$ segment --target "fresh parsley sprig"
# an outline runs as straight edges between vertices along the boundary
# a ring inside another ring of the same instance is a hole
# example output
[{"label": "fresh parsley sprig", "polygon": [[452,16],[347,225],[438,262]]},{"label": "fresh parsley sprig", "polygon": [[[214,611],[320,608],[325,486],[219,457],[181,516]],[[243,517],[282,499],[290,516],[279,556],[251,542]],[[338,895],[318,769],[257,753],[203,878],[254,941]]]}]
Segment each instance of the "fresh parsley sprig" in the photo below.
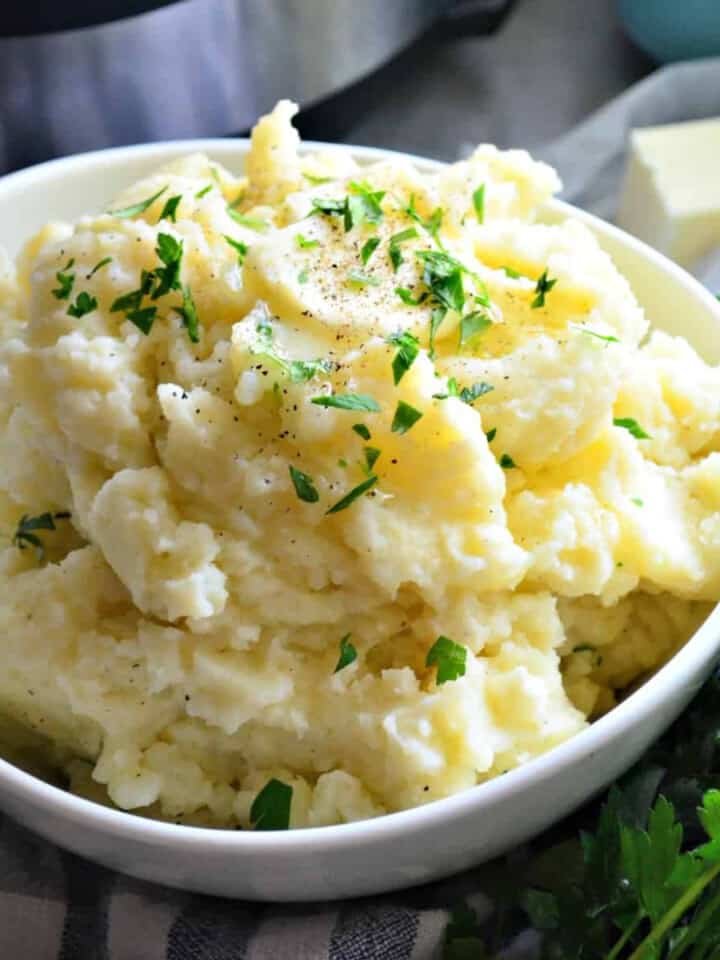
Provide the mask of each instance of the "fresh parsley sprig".
[{"label": "fresh parsley sprig", "polygon": [[549,278],[547,269],[545,269],[536,282],[535,292],[535,296],[531,303],[531,308],[536,309],[545,307],[546,302],[546,296],[555,286],[557,282],[557,278]]},{"label": "fresh parsley sprig", "polygon": [[293,787],[273,777],[255,797],[250,810],[250,820],[255,830],[285,830],[289,829]]},{"label": "fresh parsley sprig", "polygon": [[69,511],[59,511],[54,513],[46,512],[36,516],[22,515],[12,539],[13,545],[22,551],[31,545],[35,550],[38,560],[43,561],[45,554],[45,548],[42,539],[38,536],[37,531],[53,531],[57,529],[55,521],[69,519],[71,515]]},{"label": "fresh parsley sprig", "polygon": [[357,659],[357,650],[350,641],[352,635],[349,633],[340,639],[340,655],[333,673],[338,673]]},{"label": "fresh parsley sprig", "polygon": [[439,636],[427,653],[425,665],[428,667],[437,666],[436,683],[439,686],[449,681],[453,681],[465,675],[466,670],[467,648],[453,641],[445,636]]}]

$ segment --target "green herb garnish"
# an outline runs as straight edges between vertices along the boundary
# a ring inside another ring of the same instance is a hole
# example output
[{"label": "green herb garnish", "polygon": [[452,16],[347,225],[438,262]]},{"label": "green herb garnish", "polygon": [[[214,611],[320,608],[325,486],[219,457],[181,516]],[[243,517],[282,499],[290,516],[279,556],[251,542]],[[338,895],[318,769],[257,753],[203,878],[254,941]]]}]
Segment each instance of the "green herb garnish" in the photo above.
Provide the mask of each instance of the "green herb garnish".
[{"label": "green herb garnish", "polygon": [[319,185],[327,183],[335,178],[328,176],[319,176],[306,173],[303,172],[302,176],[309,182],[314,185]]},{"label": "green herb garnish", "polygon": [[149,335],[156,318],[157,311],[157,307],[153,306],[132,310],[126,313],[126,319],[130,321],[142,331],[145,335]]},{"label": "green herb garnish", "polygon": [[511,456],[507,453],[503,453],[500,458],[499,464],[502,469],[511,469],[516,468],[516,464]]},{"label": "green herb garnish", "polygon": [[195,193],[195,199],[200,199],[207,195],[213,188],[213,184],[209,184]]},{"label": "green herb garnish", "polygon": [[485,207],[485,184],[481,184],[473,193],[473,204],[477,219],[480,224],[484,223]]},{"label": "green herb garnish", "polygon": [[53,513],[48,512],[35,516],[23,515],[20,520],[13,536],[12,544],[22,551],[29,545],[34,547],[39,562],[44,559],[45,552],[43,542],[35,531],[46,530],[52,531],[57,530],[55,520],[70,518],[71,514],[67,510]]},{"label": "green herb garnish", "polygon": [[371,286],[379,286],[380,282],[377,278],[359,270],[350,270],[347,275],[347,283],[353,285],[362,287]]},{"label": "green herb garnish", "polygon": [[381,454],[381,450],[374,447],[365,447],[364,450],[366,465],[366,469],[369,474],[371,473],[374,466]]},{"label": "green herb garnish", "polygon": [[179,241],[170,234],[159,233],[157,239],[156,254],[164,265],[155,269],[154,276],[157,282],[151,298],[155,300],[173,290],[181,290],[180,275],[180,270],[183,253],[183,241]]},{"label": "green herb garnish", "polygon": [[64,300],[69,299],[73,286],[75,278],[75,273],[71,274],[67,272],[71,269],[75,261],[72,257],[63,269],[63,270],[56,273],[56,279],[59,285],[58,287],[52,290],[53,295],[60,300]]},{"label": "green herb garnish", "polygon": [[308,282],[309,276],[307,268],[303,268],[297,275],[297,279],[298,283],[302,285]]},{"label": "green herb garnish", "polygon": [[486,439],[489,444],[494,440],[497,433],[497,429],[498,428],[494,427],[486,432]]},{"label": "green herb garnish", "polygon": [[296,235],[296,240],[297,244],[300,249],[308,249],[315,248],[320,246],[318,239],[307,239],[304,235],[300,233]]},{"label": "green herb garnish", "polygon": [[226,241],[238,254],[238,263],[241,267],[249,249],[247,245],[241,241],[234,239],[227,235],[222,235]]},{"label": "green herb garnish", "polygon": [[490,384],[483,381],[476,383],[468,387],[459,388],[455,378],[449,378],[448,383],[448,388],[446,393],[433,394],[433,398],[438,399],[446,399],[450,397],[456,397],[470,406],[479,398],[492,391],[495,388]]},{"label": "green herb garnish", "polygon": [[616,343],[620,342],[617,337],[610,335],[604,335],[596,332],[584,326],[576,324],[570,324],[581,333],[605,342],[611,342]]},{"label": "green herb garnish", "polygon": [[277,779],[272,778],[262,789],[254,799],[250,812],[250,820],[255,830],[285,830],[289,828],[293,788]]},{"label": "green herb garnish", "polygon": [[300,500],[310,503],[316,503],[319,499],[319,494],[315,486],[311,477],[291,465],[289,465],[289,472],[297,495]]},{"label": "green herb garnish", "polygon": [[409,204],[404,208],[404,212],[423,227],[432,237],[442,249],[442,245],[439,239],[439,233],[442,223],[444,212],[441,208],[436,208],[428,218],[423,218],[418,212],[415,206],[415,195],[411,194]]},{"label": "green herb garnish", "polygon": [[227,211],[231,218],[241,225],[257,232],[262,232],[270,228],[270,223],[263,219],[242,214],[228,205]]},{"label": "green herb garnish", "polygon": [[379,238],[375,237],[371,237],[362,246],[360,254],[363,265],[366,265],[381,242]]},{"label": "green herb garnish", "polygon": [[509,266],[505,265],[501,267],[501,268],[508,277],[514,279],[518,279],[524,276],[523,274],[517,270]]},{"label": "green herb garnish", "polygon": [[391,427],[391,432],[401,434],[407,433],[424,414],[412,406],[403,401],[399,401],[395,411]]},{"label": "green herb garnish", "polygon": [[438,307],[432,310],[430,323],[429,338],[429,355],[430,359],[435,359],[435,340],[437,332],[447,314],[447,310],[443,307]]},{"label": "green herb garnish", "polygon": [[427,299],[429,295],[427,291],[422,291],[416,298],[410,289],[403,287],[396,287],[395,292],[402,301],[405,304],[409,306],[419,306]]},{"label": "green herb garnish", "polygon": [[639,507],[643,507],[644,505],[644,501],[639,497],[634,496],[636,497],[631,497],[630,499],[632,503]]},{"label": "green herb garnish", "polygon": [[352,192],[348,197],[345,213],[346,220],[345,225],[346,231],[366,220],[371,223],[378,223],[384,218],[381,203],[386,191],[380,190],[375,190],[365,181],[351,181],[349,187]]},{"label": "green herb garnish", "polygon": [[356,433],[363,439],[368,442],[371,438],[371,434],[370,431],[365,424],[357,423],[352,426],[352,430]]},{"label": "green herb garnish", "polygon": [[340,639],[340,655],[333,673],[337,673],[354,662],[357,658],[357,651],[353,644],[350,642],[351,634],[349,633]]},{"label": "green herb garnish", "polygon": [[98,306],[98,302],[96,298],[82,290],[77,296],[74,303],[68,306],[67,314],[72,317],[79,318],[96,310]]},{"label": "green herb garnish", "polygon": [[296,383],[307,382],[319,373],[326,373],[330,371],[331,365],[328,361],[322,360],[292,360],[287,365],[288,372],[291,382]]},{"label": "green herb garnish", "polygon": [[[182,195],[176,195],[167,199],[159,216],[159,221],[167,219],[173,222],[176,222],[177,209],[182,199]],[[211,189],[210,185],[207,189]]]},{"label": "green herb garnish", "polygon": [[419,236],[417,229],[413,227],[404,230],[391,236],[389,242],[389,257],[394,271],[396,271],[402,263],[404,259],[402,255],[401,244]]},{"label": "green herb garnish", "polygon": [[381,408],[377,401],[373,398],[367,395],[357,394],[330,394],[312,398],[311,403],[328,408],[329,407],[346,410],[355,410],[371,412],[379,412]]},{"label": "green herb garnish", "polygon": [[196,308],[189,286],[186,285],[182,287],[183,299],[182,305],[173,308],[181,317],[183,325],[188,332],[188,335],[191,342],[198,343],[200,339],[199,332],[199,320]]},{"label": "green herb garnish", "polygon": [[531,304],[531,308],[535,309],[545,307],[546,296],[553,288],[557,282],[556,278],[552,279],[548,277],[548,272],[546,268],[538,279],[536,283],[535,291],[536,295]]},{"label": "green herb garnish", "polygon": [[613,423],[615,426],[626,429],[635,439],[651,439],[651,436],[645,432],[645,431],[634,418],[628,418],[614,418]]},{"label": "green herb garnish", "polygon": [[454,642],[445,636],[439,636],[426,655],[425,667],[437,666],[436,683],[439,687],[446,682],[455,680],[465,675],[466,670],[467,648]]},{"label": "green herb garnish", "polygon": [[419,354],[420,346],[418,339],[409,331],[400,331],[387,338],[386,342],[397,348],[392,364],[394,384],[397,385],[412,365]]},{"label": "green herb garnish", "polygon": [[362,496],[372,488],[377,482],[379,478],[375,475],[371,475],[362,483],[355,487],[329,509],[326,511],[326,515],[334,514],[348,508],[357,499]]},{"label": "green herb garnish", "polygon": [[444,252],[430,251],[417,251],[416,255],[424,264],[423,281],[430,290],[433,297],[441,307],[461,312],[464,306],[465,298],[462,275],[464,271],[463,265],[458,261]]},{"label": "green herb garnish", "polygon": [[478,310],[461,317],[460,321],[458,349],[461,351],[478,336],[487,330],[492,324],[492,320],[485,310]]},{"label": "green herb garnish", "polygon": [[130,218],[143,213],[161,196],[167,191],[169,185],[167,185],[147,199],[122,209],[109,211],[110,214],[119,218]]},{"label": "green herb garnish", "polygon": [[87,279],[91,278],[92,276],[105,266],[112,262],[113,259],[112,256],[107,256],[99,261],[92,269],[88,275],[87,274]]}]

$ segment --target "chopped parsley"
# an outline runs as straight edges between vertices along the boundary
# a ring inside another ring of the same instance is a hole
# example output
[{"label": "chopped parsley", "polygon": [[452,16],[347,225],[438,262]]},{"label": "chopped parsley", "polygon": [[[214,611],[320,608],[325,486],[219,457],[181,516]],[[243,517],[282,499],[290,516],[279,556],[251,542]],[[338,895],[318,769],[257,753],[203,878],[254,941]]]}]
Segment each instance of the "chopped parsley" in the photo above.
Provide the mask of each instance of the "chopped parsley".
[{"label": "chopped parsley", "polygon": [[200,339],[199,332],[199,321],[196,308],[189,286],[185,285],[182,288],[183,298],[183,302],[181,306],[175,306],[173,309],[180,315],[183,325],[188,332],[188,335],[191,342],[198,343]]},{"label": "chopped parsley", "polygon": [[80,318],[85,315],[92,312],[98,308],[98,300],[93,296],[82,290],[77,296],[74,303],[70,304],[67,311],[68,315],[75,318]]},{"label": "chopped parsley", "polygon": [[473,204],[477,219],[480,224],[484,223],[485,207],[485,184],[481,184],[473,193]]},{"label": "chopped parsley", "polygon": [[349,633],[340,639],[340,655],[333,673],[338,673],[357,659],[357,650],[350,641],[351,633]]},{"label": "chopped parsley", "polygon": [[227,211],[231,218],[241,225],[257,232],[263,232],[269,228],[270,224],[267,220],[242,214],[228,205]]},{"label": "chopped parsley", "polygon": [[287,369],[291,382],[296,383],[306,382],[310,380],[318,374],[323,372],[327,373],[331,369],[331,365],[328,361],[322,360],[292,360],[287,365]]},{"label": "chopped parsley", "polygon": [[455,378],[449,378],[447,392],[443,393],[433,394],[433,398],[438,399],[446,399],[450,397],[455,397],[471,406],[476,400],[490,392],[495,388],[492,385],[483,381],[474,384],[469,387],[464,387],[460,389]]},{"label": "chopped parsley", "polygon": [[371,474],[374,466],[381,454],[381,450],[377,448],[368,446],[364,448],[367,474]]},{"label": "chopped parsley", "polygon": [[107,256],[99,261],[92,269],[88,275],[87,274],[87,279],[89,279],[96,273],[105,266],[112,262],[113,259],[112,256]]},{"label": "chopped parsley", "polygon": [[486,439],[489,444],[494,440],[497,433],[497,429],[498,428],[494,427],[486,432]]},{"label": "chopped parsley", "polygon": [[378,237],[371,237],[365,242],[360,251],[360,255],[363,265],[366,265],[381,242]]},{"label": "chopped parsley", "polygon": [[179,241],[170,234],[160,233],[157,238],[157,245],[154,251],[164,265],[155,269],[154,276],[157,282],[151,298],[155,300],[173,290],[181,290],[180,270],[183,253],[183,240]]},{"label": "chopped parsley", "polygon": [[576,324],[570,324],[580,332],[586,335],[602,341],[616,343],[620,342],[617,337],[610,335],[604,335],[594,331],[584,326]]},{"label": "chopped parsley", "polygon": [[273,777],[255,797],[250,810],[250,820],[255,830],[285,830],[289,828],[293,788]]},{"label": "chopped parsley", "polygon": [[213,188],[213,184],[209,184],[195,193],[195,199],[200,199],[207,195]]},{"label": "chopped parsley", "polygon": [[307,268],[303,268],[297,275],[297,282],[302,285],[308,282],[309,276]]},{"label": "chopped parsley", "polygon": [[380,282],[377,278],[359,270],[350,270],[347,275],[347,284],[363,287],[370,286],[379,286]]},{"label": "chopped parsley", "polygon": [[12,544],[22,551],[28,546],[32,546],[35,550],[38,560],[43,561],[45,552],[43,542],[36,532],[42,530],[53,531],[57,529],[55,520],[68,519],[72,515],[66,511],[52,513],[48,512],[35,516],[23,515],[20,520],[13,536]]},{"label": "chopped parsley", "polygon": [[367,492],[377,483],[378,479],[377,475],[372,475],[363,482],[352,489],[342,498],[329,509],[326,511],[326,515],[334,514],[350,507],[352,503]]},{"label": "chopped parsley", "polygon": [[632,497],[630,498],[632,503],[639,507],[643,507],[644,505],[644,501],[639,497]]},{"label": "chopped parsley", "polygon": [[137,203],[121,209],[108,211],[110,214],[119,218],[131,218],[141,214],[148,210],[148,208],[168,190],[168,184],[156,193],[144,200]]},{"label": "chopped parsley", "polygon": [[154,274],[150,271],[143,270],[141,273],[141,279],[139,288],[115,299],[112,304],[110,310],[112,312],[127,312],[139,309],[144,296],[148,294],[152,288],[154,280]]},{"label": "chopped parsley", "polygon": [[467,648],[444,636],[439,636],[428,652],[425,663],[426,667],[437,666],[436,685],[441,685],[449,681],[453,681],[465,675],[466,670]]},{"label": "chopped parsley", "polygon": [[371,439],[371,435],[370,431],[365,424],[357,423],[352,426],[352,430],[362,438],[366,441],[368,441]]},{"label": "chopped parsley", "polygon": [[316,503],[319,499],[319,494],[315,486],[311,477],[291,465],[289,467],[289,473],[297,495],[300,500],[309,503]]},{"label": "chopped parsley", "polygon": [[143,308],[135,309],[126,313],[126,319],[130,321],[142,331],[145,335],[149,335],[156,318],[157,310],[156,305]]},{"label": "chopped parsley", "polygon": [[341,200],[326,198],[312,198],[312,206],[311,215],[318,213],[330,216],[339,215],[345,215],[346,200]]},{"label": "chopped parsley", "polygon": [[444,307],[438,307],[432,310],[430,323],[429,340],[429,355],[430,359],[435,359],[435,339],[438,330],[446,316],[447,312]]},{"label": "chopped parsley", "polygon": [[404,212],[412,219],[421,225],[432,237],[442,249],[442,245],[439,239],[439,231],[442,225],[444,211],[440,208],[436,208],[428,218],[423,218],[418,212],[415,206],[415,195],[411,194],[409,204],[404,208]]},{"label": "chopped parsley", "polygon": [[651,439],[651,438],[634,418],[628,418],[614,418],[613,423],[615,426],[626,429],[635,439]]},{"label": "chopped parsley", "polygon": [[492,324],[492,319],[485,310],[477,310],[461,317],[459,329],[459,334],[458,349],[462,351],[466,345],[470,344],[473,340],[488,329]]},{"label": "chopped parsley", "polygon": [[402,301],[405,304],[409,306],[420,306],[428,297],[428,292],[426,291],[421,292],[417,297],[414,296],[411,290],[405,287],[396,287],[395,292]]},{"label": "chopped parsley", "polygon": [[412,365],[419,354],[420,346],[418,339],[409,331],[400,331],[387,338],[386,342],[397,348],[392,364],[394,384],[397,385]]},{"label": "chopped parsley", "polygon": [[297,244],[300,249],[310,249],[315,248],[320,246],[319,240],[315,239],[307,239],[303,234],[299,233],[296,236],[296,240]]},{"label": "chopped parsley", "polygon": [[[182,199],[182,195],[176,195],[167,199],[159,216],[159,221],[167,219],[173,222],[176,222],[177,209]],[[211,189],[210,185],[207,189]]]},{"label": "chopped parsley", "polygon": [[404,260],[401,249],[401,244],[419,236],[417,229],[412,226],[390,237],[388,253],[394,271],[398,271],[397,270]]},{"label": "chopped parsley", "polygon": [[68,273],[74,264],[74,258],[71,258],[63,269],[63,270],[56,273],[56,280],[58,284],[58,288],[52,290],[53,295],[60,300],[64,300],[69,299],[73,286],[75,278],[75,274]]},{"label": "chopped parsley", "polygon": [[[345,212],[346,221],[345,226],[346,231],[363,222],[363,220],[377,224],[384,218],[381,203],[385,195],[385,190],[373,190],[372,186],[366,181],[351,181],[349,187],[352,192],[349,196]],[[349,227],[347,220],[349,216],[350,223]]]},{"label": "chopped parsley", "polygon": [[227,235],[222,235],[226,241],[238,254],[238,263],[241,267],[249,248],[244,242],[234,239]]},{"label": "chopped parsley", "polygon": [[331,181],[334,177],[326,176],[322,176],[314,175],[303,172],[303,177],[310,183],[314,185],[319,185],[327,183]]},{"label": "chopped parsley", "polygon": [[329,407],[346,410],[356,410],[370,412],[379,412],[381,408],[377,401],[373,398],[367,395],[357,394],[333,394],[329,395],[324,395],[312,398],[311,403],[328,408]]},{"label": "chopped parsley", "polygon": [[536,282],[535,291],[536,295],[531,304],[531,308],[535,309],[545,307],[546,296],[553,288],[557,282],[556,278],[552,279],[548,277],[548,272],[546,268]]},{"label": "chopped parsley", "polygon": [[465,296],[462,277],[464,269],[461,263],[444,252],[430,251],[417,251],[416,255],[424,264],[423,281],[430,290],[433,297],[438,304],[461,313],[465,303]]},{"label": "chopped parsley", "polygon": [[511,456],[507,453],[503,453],[500,459],[499,464],[502,469],[511,469],[516,468],[516,464]]},{"label": "chopped parsley", "polygon": [[403,401],[399,401],[395,411],[391,427],[391,432],[401,434],[407,433],[424,414],[412,406]]},{"label": "chopped parsley", "polygon": [[508,277],[514,279],[519,279],[523,277],[523,274],[517,270],[507,265],[503,265],[501,268]]}]

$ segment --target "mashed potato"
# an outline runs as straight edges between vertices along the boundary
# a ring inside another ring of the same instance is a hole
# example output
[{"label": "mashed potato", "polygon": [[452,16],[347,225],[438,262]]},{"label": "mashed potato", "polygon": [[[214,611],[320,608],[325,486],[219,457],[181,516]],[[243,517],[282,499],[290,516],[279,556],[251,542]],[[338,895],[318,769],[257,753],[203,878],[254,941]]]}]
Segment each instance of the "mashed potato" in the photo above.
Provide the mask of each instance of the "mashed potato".
[{"label": "mashed potato", "polygon": [[560,186],[554,172],[522,152],[480,147],[470,159],[427,176],[396,158],[361,168],[343,153],[301,154],[286,102],[257,125],[242,180],[198,154],[177,162],[131,187],[107,212],[48,226],[28,244],[17,266],[0,262],[0,320],[2,324],[0,494],[5,538],[0,560],[0,708],[13,728],[36,731],[75,789],[123,807],[185,822],[248,826],[268,815],[254,801],[269,781],[290,804],[291,827],[353,821],[447,796],[524,763],[577,733],[622,690],[657,667],[697,628],[720,593],[720,377],[685,342],[652,333],[625,279],[581,223],[536,224],[534,211]]}]

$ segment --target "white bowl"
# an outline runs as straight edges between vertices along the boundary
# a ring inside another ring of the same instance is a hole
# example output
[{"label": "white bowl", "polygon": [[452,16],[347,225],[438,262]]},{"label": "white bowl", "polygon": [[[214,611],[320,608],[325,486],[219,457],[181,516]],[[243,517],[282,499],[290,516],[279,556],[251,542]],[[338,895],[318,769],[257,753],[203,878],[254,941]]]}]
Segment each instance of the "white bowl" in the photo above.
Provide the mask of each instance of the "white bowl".
[{"label": "white bowl", "polygon": [[[629,698],[583,732],[539,758],[495,780],[422,807],[359,823],[286,832],[257,833],[195,828],[157,822],[92,803],[58,789],[0,760],[0,807],[27,827],[68,849],[128,874],[192,891],[261,900],[306,900],[350,897],[419,884],[470,867],[518,844],[573,810],[625,771],[675,718],[699,688],[720,652],[720,607],[672,660]],[[176,156],[200,150],[240,173],[248,142],[239,140],[200,140],[114,149],[53,161],[0,179],[0,242],[14,254],[21,243],[50,218],[69,218],[106,207],[119,190]],[[682,333],[709,362],[720,362],[720,304],[686,272],[631,236],[562,202],[551,201],[542,215],[548,222],[575,215],[594,232],[632,284],[654,325],[671,333]],[[351,148],[358,161],[375,161],[388,153],[365,148]],[[424,170],[438,169],[439,163],[410,158]]]}]

